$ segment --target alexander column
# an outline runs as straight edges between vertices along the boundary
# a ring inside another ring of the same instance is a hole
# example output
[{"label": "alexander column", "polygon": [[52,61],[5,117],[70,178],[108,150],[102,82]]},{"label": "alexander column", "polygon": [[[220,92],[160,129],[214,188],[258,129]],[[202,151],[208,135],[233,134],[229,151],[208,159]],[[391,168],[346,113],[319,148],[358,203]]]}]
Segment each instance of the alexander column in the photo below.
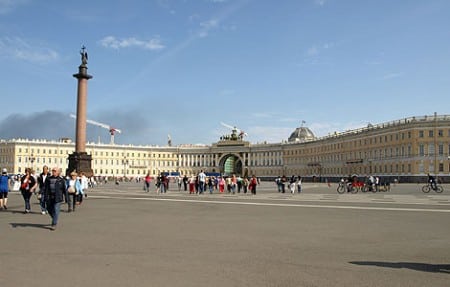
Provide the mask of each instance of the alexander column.
[{"label": "alexander column", "polygon": [[76,127],[76,143],[75,152],[69,155],[69,163],[68,168],[66,171],[66,175],[73,171],[79,172],[84,172],[87,177],[93,176],[93,171],[91,167],[92,156],[86,153],[86,117],[87,95],[87,90],[88,80],[93,77],[87,73],[87,63],[88,57],[85,46],[83,46],[80,52],[81,58],[81,64],[79,67],[79,72],[72,76],[78,79],[77,102]]}]

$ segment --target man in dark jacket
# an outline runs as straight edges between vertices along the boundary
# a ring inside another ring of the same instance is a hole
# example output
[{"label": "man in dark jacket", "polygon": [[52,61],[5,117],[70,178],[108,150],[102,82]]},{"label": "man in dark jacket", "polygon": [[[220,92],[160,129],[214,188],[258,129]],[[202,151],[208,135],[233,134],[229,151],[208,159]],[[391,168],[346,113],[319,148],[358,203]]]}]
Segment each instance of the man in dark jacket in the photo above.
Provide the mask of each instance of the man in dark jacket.
[{"label": "man in dark jacket", "polygon": [[51,230],[55,230],[57,225],[60,211],[60,206],[63,201],[63,195],[66,191],[66,184],[64,179],[60,175],[61,171],[57,166],[51,169],[52,175],[46,179],[45,184],[44,191],[47,209],[49,215],[51,216],[52,220],[51,226]]}]

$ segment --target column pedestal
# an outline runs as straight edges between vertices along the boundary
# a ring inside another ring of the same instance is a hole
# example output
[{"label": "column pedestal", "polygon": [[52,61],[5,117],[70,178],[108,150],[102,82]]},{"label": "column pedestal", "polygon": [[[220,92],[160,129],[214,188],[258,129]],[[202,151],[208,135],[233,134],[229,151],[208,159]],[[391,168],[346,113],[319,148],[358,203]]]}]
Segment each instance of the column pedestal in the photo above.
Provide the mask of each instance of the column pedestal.
[{"label": "column pedestal", "polygon": [[76,171],[79,175],[82,171],[86,176],[86,177],[90,177],[93,176],[93,171],[91,167],[92,156],[88,154],[85,152],[75,152],[71,154],[70,154],[68,160],[69,158],[69,163],[68,168],[66,171],[66,175],[69,175],[72,171]]}]

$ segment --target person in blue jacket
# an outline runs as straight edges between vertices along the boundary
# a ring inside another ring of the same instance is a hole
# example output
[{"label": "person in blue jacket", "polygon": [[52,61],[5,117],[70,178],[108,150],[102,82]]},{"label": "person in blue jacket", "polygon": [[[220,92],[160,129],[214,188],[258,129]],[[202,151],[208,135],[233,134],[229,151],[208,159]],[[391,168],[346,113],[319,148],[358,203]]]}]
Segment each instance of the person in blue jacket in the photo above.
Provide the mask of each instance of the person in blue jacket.
[{"label": "person in blue jacket", "polygon": [[7,174],[7,169],[5,168],[2,169],[2,174],[0,177],[0,210],[2,209],[6,210],[7,208],[7,203],[9,188],[9,183],[10,179],[8,175]]},{"label": "person in blue jacket", "polygon": [[83,196],[83,190],[81,185],[81,181],[78,178],[78,174],[74,171],[70,173],[70,178],[66,180],[66,188],[67,192],[66,195],[68,196],[69,212],[71,211],[75,211],[75,208],[77,201],[79,202],[78,196]]}]

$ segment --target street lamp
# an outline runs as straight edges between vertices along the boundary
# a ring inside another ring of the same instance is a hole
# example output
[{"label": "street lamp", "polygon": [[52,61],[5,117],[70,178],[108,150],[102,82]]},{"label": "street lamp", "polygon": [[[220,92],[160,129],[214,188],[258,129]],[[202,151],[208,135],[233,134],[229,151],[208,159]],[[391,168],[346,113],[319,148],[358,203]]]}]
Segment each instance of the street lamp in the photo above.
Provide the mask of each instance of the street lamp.
[{"label": "street lamp", "polygon": [[122,162],[124,166],[123,173],[124,171],[124,182],[126,178],[126,166],[127,166],[129,162],[127,158],[125,156],[122,161]]},{"label": "street lamp", "polygon": [[33,154],[33,152],[29,158],[30,163],[31,161],[31,168],[33,171],[34,167],[33,169],[33,164],[36,159]]}]

